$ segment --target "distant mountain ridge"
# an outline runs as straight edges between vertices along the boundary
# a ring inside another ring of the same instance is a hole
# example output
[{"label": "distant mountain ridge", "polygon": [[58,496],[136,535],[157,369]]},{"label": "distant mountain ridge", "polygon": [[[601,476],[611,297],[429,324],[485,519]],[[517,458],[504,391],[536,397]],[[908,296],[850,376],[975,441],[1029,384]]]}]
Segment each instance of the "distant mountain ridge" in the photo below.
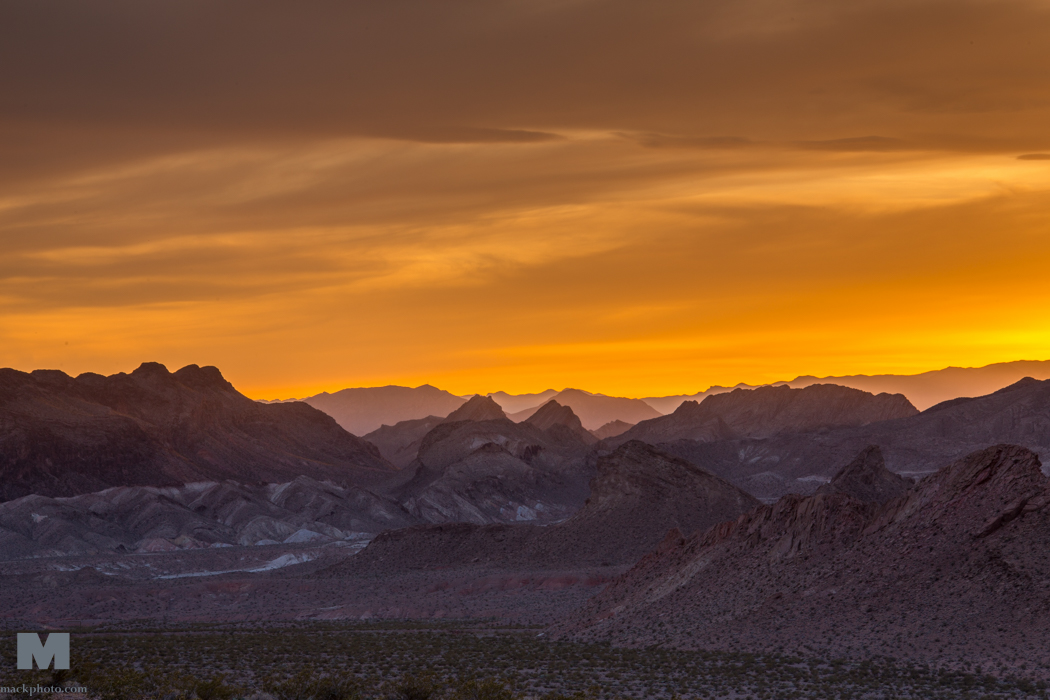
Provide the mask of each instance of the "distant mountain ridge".
[{"label": "distant mountain ridge", "polygon": [[921,411],[944,401],[962,397],[976,397],[992,393],[1027,377],[1043,380],[1050,379],[1050,360],[1042,361],[1019,360],[976,367],[951,367],[910,375],[883,374],[879,375],[856,375],[819,377],[807,375],[790,380],[761,385],[738,384],[732,387],[715,386],[695,394],[644,398],[645,402],[664,414],[672,413],[686,400],[701,401],[708,396],[730,392],[735,389],[752,389],[761,386],[788,386],[792,388],[802,388],[816,384],[833,384],[858,389],[872,393],[903,394]]},{"label": "distant mountain ridge", "polygon": [[443,416],[465,404],[467,400],[440,389],[426,384],[415,388],[395,386],[344,389],[333,393],[326,392],[299,400],[330,415],[346,430],[357,436],[363,436],[385,425],[393,425],[401,421],[425,418],[432,415]]},{"label": "distant mountain ridge", "polygon": [[[639,399],[606,396],[575,389],[566,389],[551,397],[561,405],[570,407],[580,419],[584,428],[591,430],[596,430],[609,423],[617,420],[632,423],[661,416],[660,412]],[[509,414],[509,419],[519,422],[527,419],[541,407],[539,405],[516,413]]]}]

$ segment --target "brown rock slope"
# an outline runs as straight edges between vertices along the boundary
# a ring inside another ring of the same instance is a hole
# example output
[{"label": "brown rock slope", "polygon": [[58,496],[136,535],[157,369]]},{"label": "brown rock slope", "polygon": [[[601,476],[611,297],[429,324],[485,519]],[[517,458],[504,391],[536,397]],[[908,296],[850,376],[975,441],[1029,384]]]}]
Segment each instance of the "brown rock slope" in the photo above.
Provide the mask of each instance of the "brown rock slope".
[{"label": "brown rock slope", "polygon": [[914,482],[888,470],[885,465],[881,449],[874,445],[866,448],[851,462],[837,473],[829,483],[818,488],[817,494],[843,493],[865,503],[884,503],[905,493],[913,486]]},{"label": "brown rock slope", "polygon": [[789,496],[695,536],[667,542],[554,629],[554,635],[635,645],[664,644],[687,648],[804,652],[861,657],[880,655],[944,664],[967,662],[985,667],[1017,668],[1023,664],[1050,674],[1050,571],[1045,544],[1050,538],[1050,493],[1037,456],[1022,447],[1000,445],[971,454],[923,480],[904,495],[881,506],[836,493],[807,497]]},{"label": "brown rock slope", "polygon": [[655,444],[682,439],[712,441],[746,437],[763,438],[783,433],[792,433],[844,426],[857,426],[914,415],[918,412],[903,395],[884,394],[874,395],[854,389],[831,385],[816,385],[795,390],[785,386],[739,389],[726,393],[707,396],[702,402],[686,401],[671,415],[644,421],[622,434],[604,441],[611,447],[633,439]]},{"label": "brown rock slope", "polygon": [[0,370],[0,498],[6,500],[34,493],[53,496],[86,493],[112,486],[152,485],[157,486],[228,479],[247,483],[286,482],[302,475],[343,484],[370,482],[392,471],[374,446],[346,432],[325,414],[302,403],[262,405],[238,393],[214,367],[187,366],[172,374],[157,363],[146,363],[130,374],[110,375],[84,374],[74,378],[57,371],[36,371],[28,374],[9,369]]}]

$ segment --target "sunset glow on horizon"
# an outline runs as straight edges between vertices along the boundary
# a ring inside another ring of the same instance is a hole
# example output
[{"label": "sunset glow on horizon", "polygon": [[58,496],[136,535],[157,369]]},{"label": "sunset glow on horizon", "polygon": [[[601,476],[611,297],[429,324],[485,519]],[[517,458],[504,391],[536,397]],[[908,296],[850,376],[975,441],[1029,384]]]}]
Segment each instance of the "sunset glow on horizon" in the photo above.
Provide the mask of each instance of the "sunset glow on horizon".
[{"label": "sunset glow on horizon", "polygon": [[271,3],[38,3],[0,8],[0,65],[20,67],[0,75],[0,367],[106,373],[130,371],[144,361],[218,366],[237,388],[254,399],[299,397],[354,386],[431,384],[458,394],[575,388],[632,398],[698,392],[712,385],[757,384],[808,375],[898,374],[1050,356],[1050,52],[1050,4],[1032,1],[701,2],[667,2],[655,7],[611,0],[543,2],[317,3],[290,10]]}]

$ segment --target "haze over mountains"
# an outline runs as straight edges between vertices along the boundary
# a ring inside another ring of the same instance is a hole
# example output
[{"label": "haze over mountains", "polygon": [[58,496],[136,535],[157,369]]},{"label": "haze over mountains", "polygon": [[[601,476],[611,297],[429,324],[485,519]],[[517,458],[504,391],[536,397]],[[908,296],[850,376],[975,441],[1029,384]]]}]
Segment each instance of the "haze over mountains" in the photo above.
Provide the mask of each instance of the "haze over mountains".
[{"label": "haze over mountains", "polygon": [[[873,393],[903,394],[917,409],[923,410],[943,401],[961,397],[982,396],[1014,383],[1023,378],[1050,379],[1050,360],[1006,362],[975,368],[949,368],[912,375],[856,375],[833,377],[800,376],[795,379],[761,386],[783,386],[803,388],[817,384],[834,384]],[[330,394],[326,392],[302,400],[334,417],[346,430],[360,437],[376,431],[383,425],[392,426],[402,421],[444,417],[467,400],[429,385],[414,388],[394,386],[346,389]],[[552,398],[573,409],[587,430],[598,431],[611,422],[618,427],[608,427],[601,437],[607,437],[623,423],[633,425],[642,421],[673,413],[685,401],[701,402],[708,396],[759,387],[742,383],[732,387],[712,387],[696,394],[632,399],[595,394],[577,389],[547,390],[541,393],[513,395],[501,391],[488,394],[512,420],[521,422]]]}]

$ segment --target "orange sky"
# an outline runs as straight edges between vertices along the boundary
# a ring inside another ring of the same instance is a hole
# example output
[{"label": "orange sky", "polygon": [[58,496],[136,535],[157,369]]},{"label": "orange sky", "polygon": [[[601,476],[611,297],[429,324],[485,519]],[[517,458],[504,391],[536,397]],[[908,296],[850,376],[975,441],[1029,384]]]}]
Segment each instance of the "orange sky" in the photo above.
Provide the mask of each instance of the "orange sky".
[{"label": "orange sky", "polygon": [[289,6],[262,0],[218,4],[189,0],[143,3],[64,1],[0,7],[0,339],[0,366],[106,372],[130,371],[143,360],[217,365],[240,390],[259,398],[298,396],[349,386],[431,383],[458,393],[577,387],[628,397],[693,392],[718,384],[782,380],[801,374],[910,373],[947,366],[1050,357],[1050,103],[1050,4],[1032,1],[862,0],[850,3],[777,0],[631,2],[615,0],[320,2]]}]

